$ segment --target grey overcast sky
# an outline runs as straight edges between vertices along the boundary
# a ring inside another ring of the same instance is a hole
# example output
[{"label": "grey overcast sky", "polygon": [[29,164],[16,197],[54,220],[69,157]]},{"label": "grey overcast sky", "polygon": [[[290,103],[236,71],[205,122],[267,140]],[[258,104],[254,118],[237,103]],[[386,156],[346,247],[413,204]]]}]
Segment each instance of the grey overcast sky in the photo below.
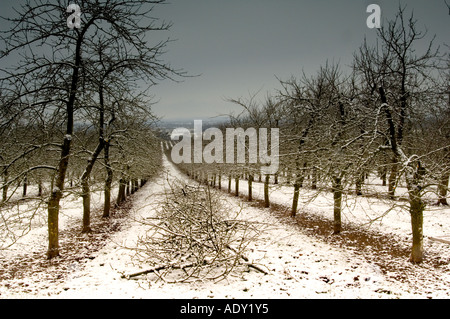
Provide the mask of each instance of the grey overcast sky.
[{"label": "grey overcast sky", "polygon": [[[194,119],[207,118],[241,110],[226,100],[230,98],[246,98],[258,91],[261,99],[280,87],[276,77],[283,79],[301,75],[302,71],[312,75],[326,60],[340,62],[343,68],[351,62],[353,54],[361,44],[365,36],[372,39],[376,31],[366,26],[366,20],[370,13],[366,13],[367,6],[372,3],[380,5],[383,20],[393,18],[400,2],[392,0],[341,0],[337,1],[325,0],[168,0],[169,3],[157,7],[154,12],[155,17],[173,22],[173,27],[164,35],[176,40],[168,45],[164,60],[176,68],[182,68],[190,74],[200,74],[200,76],[186,79],[180,83],[166,81],[154,87],[152,92],[158,102],[153,108],[156,114],[167,119]],[[428,28],[429,38],[436,33],[436,45],[449,44],[448,32],[450,24],[449,10],[444,0],[404,0],[400,3],[407,6],[408,14],[413,10],[419,25]],[[9,15],[12,7],[22,1],[0,0],[1,16]]]},{"label": "grey overcast sky", "polygon": [[[366,12],[367,6],[372,3],[380,4],[383,19],[393,18],[400,2],[392,0],[380,1],[350,0],[331,1],[326,0],[170,0],[170,3],[155,12],[161,17],[172,21],[171,37],[178,40],[170,45],[166,58],[175,67],[182,67],[188,72],[202,75],[196,78],[190,78],[179,84],[165,82],[155,87],[155,93],[160,102],[154,108],[156,113],[167,118],[205,118],[241,110],[225,100],[231,98],[247,97],[257,92],[261,99],[280,87],[276,77],[283,79],[300,75],[303,69],[308,75],[313,73],[328,60],[342,63],[343,69],[351,62],[353,53],[361,44],[365,36],[374,38],[376,30],[367,28],[366,19],[370,14]],[[430,35],[437,35],[436,44],[449,43],[448,32],[450,24],[450,15],[444,0],[408,0],[400,3],[407,5],[407,9],[413,10],[420,26],[426,26]]]}]

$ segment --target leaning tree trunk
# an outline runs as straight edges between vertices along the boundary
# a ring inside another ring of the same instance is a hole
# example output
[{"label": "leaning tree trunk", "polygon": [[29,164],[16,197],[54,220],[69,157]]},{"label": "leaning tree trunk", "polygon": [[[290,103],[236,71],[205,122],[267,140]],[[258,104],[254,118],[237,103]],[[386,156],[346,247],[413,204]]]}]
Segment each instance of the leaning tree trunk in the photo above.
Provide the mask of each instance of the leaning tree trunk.
[{"label": "leaning tree trunk", "polygon": [[91,157],[89,158],[88,163],[82,175],[81,179],[82,195],[81,195],[83,202],[83,218],[82,233],[91,232],[90,223],[90,213],[91,215],[90,206],[90,200],[91,198],[89,181],[92,170],[97,159],[104,147],[104,143],[102,139],[100,139],[99,143],[93,153]]},{"label": "leaning tree trunk", "polygon": [[334,177],[333,182],[333,186],[334,208],[334,219],[333,228],[334,226],[333,234],[339,234],[341,231],[341,217],[342,199],[342,195],[343,191],[342,186],[342,182],[340,177]]},{"label": "leaning tree trunk", "polygon": [[389,177],[388,182],[388,194],[390,199],[394,199],[395,197],[395,190],[397,181],[398,169],[398,161],[396,157],[394,157],[391,164],[391,168]]},{"label": "leaning tree trunk", "polygon": [[60,157],[57,167],[57,171],[54,184],[48,202],[48,243],[47,258],[50,259],[59,255],[59,217],[60,203],[63,193],[66,174],[69,162],[69,158],[71,149],[72,138],[74,123],[74,107],[78,88],[80,67],[82,63],[81,47],[83,42],[83,36],[79,36],[76,43],[74,64],[70,86],[70,94],[66,106],[66,134],[63,141]]},{"label": "leaning tree trunk", "polygon": [[62,148],[60,160],[59,160],[57,173],[53,183],[51,193],[48,202],[48,243],[47,258],[50,259],[59,256],[59,219],[60,201],[63,194],[65,178],[68,165],[71,146],[71,135],[67,134],[64,139],[64,142]]}]

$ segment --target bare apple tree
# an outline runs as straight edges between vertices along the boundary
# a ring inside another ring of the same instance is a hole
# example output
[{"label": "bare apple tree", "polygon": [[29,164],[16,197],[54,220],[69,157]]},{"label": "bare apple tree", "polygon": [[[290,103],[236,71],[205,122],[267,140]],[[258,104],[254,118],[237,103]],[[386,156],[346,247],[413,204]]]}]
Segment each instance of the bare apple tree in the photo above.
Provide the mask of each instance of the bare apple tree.
[{"label": "bare apple tree", "polygon": [[[107,41],[111,48],[107,53],[113,62],[118,55],[111,55],[112,51],[123,52],[122,57],[126,55],[131,59],[142,59],[146,61],[139,66],[147,68],[144,73],[148,76],[151,72],[153,81],[172,77],[177,72],[159,59],[168,40],[152,43],[147,36],[149,32],[168,30],[170,23],[156,21],[153,16],[154,7],[165,0],[136,0],[126,1],[112,0],[102,1],[84,0],[79,3],[82,14],[80,28],[69,29],[67,25],[67,2],[62,0],[54,1],[39,0],[26,2],[17,12],[17,17],[4,19],[12,27],[1,35],[2,49],[0,56],[2,60],[20,51],[20,59],[13,66],[2,68],[0,73],[2,91],[11,92],[9,101],[22,105],[22,109],[41,107],[43,114],[50,109],[58,116],[58,123],[64,123],[65,128],[59,142],[60,154],[55,166],[56,172],[48,202],[48,233],[49,241],[47,257],[51,258],[59,255],[59,231],[58,226],[59,204],[63,195],[74,136],[74,125],[78,111],[84,107],[83,90],[91,85],[99,90],[107,82],[92,82],[96,73],[94,69],[89,69],[89,62],[100,40]],[[109,58],[104,56],[103,62]],[[98,95],[97,104],[100,104]]]}]

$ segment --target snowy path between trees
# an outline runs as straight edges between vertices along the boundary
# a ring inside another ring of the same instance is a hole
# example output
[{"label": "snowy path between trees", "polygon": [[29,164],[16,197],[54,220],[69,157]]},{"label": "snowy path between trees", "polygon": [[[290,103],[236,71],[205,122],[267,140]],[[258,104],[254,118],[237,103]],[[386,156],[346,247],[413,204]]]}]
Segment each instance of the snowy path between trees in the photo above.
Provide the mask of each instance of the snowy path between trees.
[{"label": "snowy path between trees", "polygon": [[[135,252],[123,247],[135,247],[137,239],[145,233],[146,226],[138,221],[154,216],[169,182],[179,178],[187,183],[195,183],[180,173],[165,157],[164,162],[164,171],[161,176],[149,182],[135,194],[129,218],[122,220],[121,230],[113,234],[102,248],[90,254],[89,258],[77,259],[49,268],[51,276],[33,277],[0,281],[0,298],[204,298],[420,298],[448,298],[450,294],[450,278],[448,265],[438,269],[408,265],[412,272],[407,272],[407,276],[421,276],[420,285],[414,286],[397,279],[406,274],[384,274],[379,267],[351,249],[330,244],[308,234],[294,225],[277,217],[268,209],[262,209],[240,199],[226,195],[230,210],[243,208],[242,218],[270,225],[255,242],[250,245],[247,255],[250,259],[269,270],[269,274],[265,275],[250,268],[246,271],[233,273],[224,280],[217,282],[208,280],[173,284],[138,277],[129,280],[121,278],[122,274],[142,270],[148,267],[134,263],[132,257]],[[31,254],[44,249],[46,243],[45,228],[42,224],[42,229],[32,230],[29,241],[34,247],[27,253]],[[52,274],[58,275],[57,267],[65,267],[64,279],[52,282]],[[442,244],[437,248],[448,251],[450,246]],[[277,194],[275,190],[271,194],[271,199],[275,202]],[[17,252],[17,247],[12,247],[9,253]],[[258,196],[259,192],[255,189],[254,196]],[[8,252],[2,252],[3,256],[8,256]],[[408,278],[410,282],[415,282],[414,278]],[[288,197],[279,200],[287,202]],[[245,187],[241,184],[243,192]]]}]

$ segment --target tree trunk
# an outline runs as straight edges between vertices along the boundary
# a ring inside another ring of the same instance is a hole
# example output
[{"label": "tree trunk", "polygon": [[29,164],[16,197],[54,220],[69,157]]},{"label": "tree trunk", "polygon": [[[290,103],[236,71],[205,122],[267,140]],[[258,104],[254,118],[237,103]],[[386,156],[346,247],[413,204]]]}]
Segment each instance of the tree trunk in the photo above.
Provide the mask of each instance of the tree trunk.
[{"label": "tree trunk", "polygon": [[357,178],[355,185],[355,192],[357,196],[361,196],[362,194],[362,186],[364,182],[365,177],[365,173],[361,173]]},{"label": "tree trunk", "polygon": [[110,216],[111,200],[111,189],[113,178],[113,172],[109,159],[109,147],[110,145],[108,140],[105,144],[104,151],[104,158],[105,166],[107,173],[107,177],[105,181],[104,190],[104,204],[103,215],[102,217],[106,218]]},{"label": "tree trunk", "polygon": [[410,208],[412,231],[413,239],[411,255],[411,262],[415,263],[419,263],[423,261],[424,250],[423,247],[423,212],[425,206],[420,195],[417,190],[417,192],[412,192],[415,194],[410,194]]},{"label": "tree trunk", "polygon": [[232,177],[230,174],[228,177],[228,193],[231,193],[231,189]]},{"label": "tree trunk", "polygon": [[23,188],[22,197],[26,197],[27,193],[28,180],[27,176],[25,176],[23,182]]},{"label": "tree trunk", "polygon": [[90,190],[88,178],[85,178],[81,183],[82,188],[82,192],[83,208],[83,213],[82,230],[83,234],[91,231],[90,224]]},{"label": "tree trunk", "polygon": [[59,255],[59,206],[63,193],[66,174],[69,161],[74,122],[74,107],[78,89],[80,68],[82,60],[81,51],[81,46],[84,38],[81,35],[77,40],[75,51],[75,55],[73,71],[71,78],[69,97],[66,106],[66,134],[63,142],[54,185],[52,189],[50,197],[48,201],[48,243],[47,258],[50,259]]},{"label": "tree trunk", "polygon": [[448,172],[441,174],[440,184],[439,182],[438,189],[439,197],[437,205],[442,205],[447,206],[450,204],[448,204],[446,196],[447,196],[449,184],[450,174],[449,172]]},{"label": "tree trunk", "polygon": [[414,263],[419,263],[423,261],[423,210],[421,200],[416,203],[411,202],[411,208],[410,208],[413,239],[412,249],[411,256],[411,261]]},{"label": "tree trunk", "polygon": [[406,176],[409,199],[411,220],[413,241],[410,261],[414,263],[419,263],[423,261],[424,254],[423,241],[423,212],[425,208],[425,205],[422,199],[422,192],[421,194],[423,177],[425,174],[425,170],[419,161],[415,167],[415,171],[412,180],[408,178],[408,172]]},{"label": "tree trunk", "polygon": [[317,189],[317,167],[314,166],[313,168],[312,175],[312,184],[311,188],[314,190]]},{"label": "tree trunk", "polygon": [[270,207],[269,196],[269,187],[270,175],[268,174],[265,175],[264,190],[264,198],[265,208]]},{"label": "tree trunk", "polygon": [[67,134],[65,137],[58,166],[58,169],[52,188],[50,197],[48,201],[48,243],[47,258],[50,259],[59,256],[59,218],[60,200],[61,200],[64,188],[64,182],[69,161],[69,157],[71,146],[71,135]]},{"label": "tree trunk", "polygon": [[398,163],[397,158],[394,157],[392,162],[391,167],[390,173],[388,181],[388,192],[389,198],[394,199],[395,197],[395,191],[397,179],[398,169]]},{"label": "tree trunk", "polygon": [[291,174],[289,170],[286,170],[286,183],[289,184],[291,183]]},{"label": "tree trunk", "polygon": [[83,174],[81,178],[82,195],[83,203],[83,218],[82,233],[91,232],[90,223],[90,196],[91,198],[90,190],[89,181],[92,170],[97,159],[104,147],[104,142],[101,138],[99,142],[91,157],[88,159],[88,163]]},{"label": "tree trunk", "polygon": [[41,197],[42,197],[43,193],[43,190],[42,181],[40,178],[38,181],[38,196]]},{"label": "tree trunk", "polygon": [[381,177],[382,182],[382,186],[386,186],[387,184],[387,172],[386,168],[382,168]]},{"label": "tree trunk", "polygon": [[8,173],[6,169],[3,174],[3,178],[2,195],[2,202],[5,202],[7,200],[8,186]]},{"label": "tree trunk", "polygon": [[117,206],[121,205],[124,201],[126,198],[126,181],[123,176],[119,181],[119,188],[116,202]]},{"label": "tree trunk", "polygon": [[131,192],[130,187],[130,182],[131,181],[127,180],[125,186],[126,196],[130,196]]},{"label": "tree trunk", "polygon": [[137,179],[132,179],[131,182],[131,194],[134,194],[138,189],[137,185],[138,185]]},{"label": "tree trunk", "polygon": [[342,187],[341,180],[339,177],[335,177],[333,181],[333,186],[334,208],[334,234],[339,234],[341,231],[341,218],[342,198],[342,191],[343,193]]},{"label": "tree trunk", "polygon": [[139,189],[139,179],[134,179],[133,184],[134,192],[137,192]]},{"label": "tree trunk", "polygon": [[221,174],[219,171],[218,178],[218,189],[222,189],[222,187],[221,182],[222,184],[221,178]]},{"label": "tree trunk", "polygon": [[254,175],[250,174],[248,176],[248,200],[251,201],[252,201],[252,188],[253,176]]},{"label": "tree trunk", "polygon": [[235,180],[235,196],[239,196],[239,177],[240,176],[236,175]]},{"label": "tree trunk", "polygon": [[294,193],[292,205],[291,212],[291,216],[294,217],[296,216],[298,204],[299,195],[299,191],[300,187],[297,181],[294,184]]}]

